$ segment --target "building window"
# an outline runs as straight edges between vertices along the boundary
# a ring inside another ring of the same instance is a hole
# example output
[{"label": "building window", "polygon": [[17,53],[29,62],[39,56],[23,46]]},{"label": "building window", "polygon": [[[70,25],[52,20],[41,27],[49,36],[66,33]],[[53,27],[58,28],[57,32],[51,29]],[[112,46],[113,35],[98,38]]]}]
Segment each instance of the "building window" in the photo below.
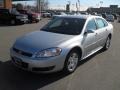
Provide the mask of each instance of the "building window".
[{"label": "building window", "polygon": [[0,8],[4,7],[4,0],[0,0]]}]

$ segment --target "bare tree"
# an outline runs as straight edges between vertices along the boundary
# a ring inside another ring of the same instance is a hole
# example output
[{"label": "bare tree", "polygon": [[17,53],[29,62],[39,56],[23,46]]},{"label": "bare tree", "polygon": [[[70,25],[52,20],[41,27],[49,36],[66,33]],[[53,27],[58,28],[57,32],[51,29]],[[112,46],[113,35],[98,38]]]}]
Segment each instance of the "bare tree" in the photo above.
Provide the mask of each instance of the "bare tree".
[{"label": "bare tree", "polygon": [[19,9],[17,10],[22,9],[24,8],[23,4],[19,3],[16,5],[16,9]]},{"label": "bare tree", "polygon": [[49,4],[48,0],[42,0],[41,5],[42,5],[42,9],[45,10],[47,10],[49,5]]},{"label": "bare tree", "polygon": [[49,7],[49,1],[47,0],[37,0],[37,7],[38,11],[47,10]]},{"label": "bare tree", "polygon": [[49,1],[47,0],[43,0],[42,5],[43,3],[42,7],[43,5],[43,10],[47,10],[49,7]]}]

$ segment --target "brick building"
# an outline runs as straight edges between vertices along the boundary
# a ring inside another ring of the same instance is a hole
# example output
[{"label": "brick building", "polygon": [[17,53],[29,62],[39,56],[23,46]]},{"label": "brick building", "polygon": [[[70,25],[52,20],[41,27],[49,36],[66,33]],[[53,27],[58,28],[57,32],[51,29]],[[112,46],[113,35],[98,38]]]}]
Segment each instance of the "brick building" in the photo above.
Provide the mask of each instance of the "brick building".
[{"label": "brick building", "polygon": [[12,0],[0,0],[0,8],[8,8],[6,9],[12,8]]}]

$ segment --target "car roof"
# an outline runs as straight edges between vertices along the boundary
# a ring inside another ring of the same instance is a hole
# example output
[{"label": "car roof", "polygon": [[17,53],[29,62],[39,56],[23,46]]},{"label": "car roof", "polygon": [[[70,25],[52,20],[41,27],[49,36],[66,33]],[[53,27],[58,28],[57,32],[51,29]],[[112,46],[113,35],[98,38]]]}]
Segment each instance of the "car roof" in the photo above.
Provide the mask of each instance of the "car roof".
[{"label": "car roof", "polygon": [[62,15],[59,17],[66,18],[73,18],[86,19],[96,17],[97,17],[101,18],[99,16],[89,15]]}]

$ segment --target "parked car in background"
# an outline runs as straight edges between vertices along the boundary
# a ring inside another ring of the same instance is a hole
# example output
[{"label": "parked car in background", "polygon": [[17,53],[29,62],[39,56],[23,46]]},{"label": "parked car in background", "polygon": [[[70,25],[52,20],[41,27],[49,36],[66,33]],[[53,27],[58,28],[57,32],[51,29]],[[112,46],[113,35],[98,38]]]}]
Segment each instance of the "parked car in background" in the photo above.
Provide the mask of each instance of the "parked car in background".
[{"label": "parked car in background", "polygon": [[118,17],[118,22],[120,22],[120,14]]},{"label": "parked car in background", "polygon": [[42,15],[43,18],[51,18],[52,17],[51,13],[45,12],[43,12]]},{"label": "parked car in background", "polygon": [[55,15],[71,15],[71,12],[65,12],[67,13],[61,12],[56,12]]},{"label": "parked car in background", "polygon": [[88,13],[86,12],[80,12],[80,14],[84,15],[88,15]]},{"label": "parked car in background", "polygon": [[30,23],[35,22],[37,23],[38,22],[41,20],[41,14],[30,11],[26,10],[17,10],[22,14],[26,14],[28,17],[28,19]]},{"label": "parked car in background", "polygon": [[106,17],[106,20],[112,22],[114,22],[114,16],[112,14],[108,14]]},{"label": "parked car in background", "polygon": [[55,19],[63,15],[54,15],[53,14],[52,19]]},{"label": "parked car in background", "polygon": [[90,14],[92,15],[98,15],[97,12],[93,12],[93,13]]},{"label": "parked car in background", "polygon": [[36,31],[23,36],[23,37],[18,38],[12,47],[10,51],[10,55],[12,59],[13,64],[22,69],[34,72],[39,72],[45,73],[54,72],[58,71],[63,70],[68,73],[71,73],[75,71],[77,67],[78,63],[78,61],[80,61],[90,56],[100,50],[107,50],[110,46],[110,44],[113,32],[113,26],[104,19],[102,17],[96,16],[87,15],[73,16],[69,15],[71,16],[62,16],[58,18],[52,20],[45,26],[40,30],[42,31]]},{"label": "parked car in background", "polygon": [[105,13],[103,13],[101,14],[104,19],[106,19],[107,14]]},{"label": "parked car in background", "polygon": [[52,14],[52,19],[54,19],[58,17],[70,15],[71,13],[58,12],[56,13],[53,15]]},{"label": "parked car in background", "polygon": [[102,15],[100,14],[95,15],[98,16],[102,17]]},{"label": "parked car in background", "polygon": [[113,15],[115,20],[117,20],[118,16],[116,13],[111,14]]},{"label": "parked car in background", "polygon": [[10,9],[12,10],[6,9],[0,9],[0,19],[1,23],[5,23],[14,25],[17,24],[23,24],[27,23],[28,19],[27,15],[23,14],[21,14],[15,9]]}]

